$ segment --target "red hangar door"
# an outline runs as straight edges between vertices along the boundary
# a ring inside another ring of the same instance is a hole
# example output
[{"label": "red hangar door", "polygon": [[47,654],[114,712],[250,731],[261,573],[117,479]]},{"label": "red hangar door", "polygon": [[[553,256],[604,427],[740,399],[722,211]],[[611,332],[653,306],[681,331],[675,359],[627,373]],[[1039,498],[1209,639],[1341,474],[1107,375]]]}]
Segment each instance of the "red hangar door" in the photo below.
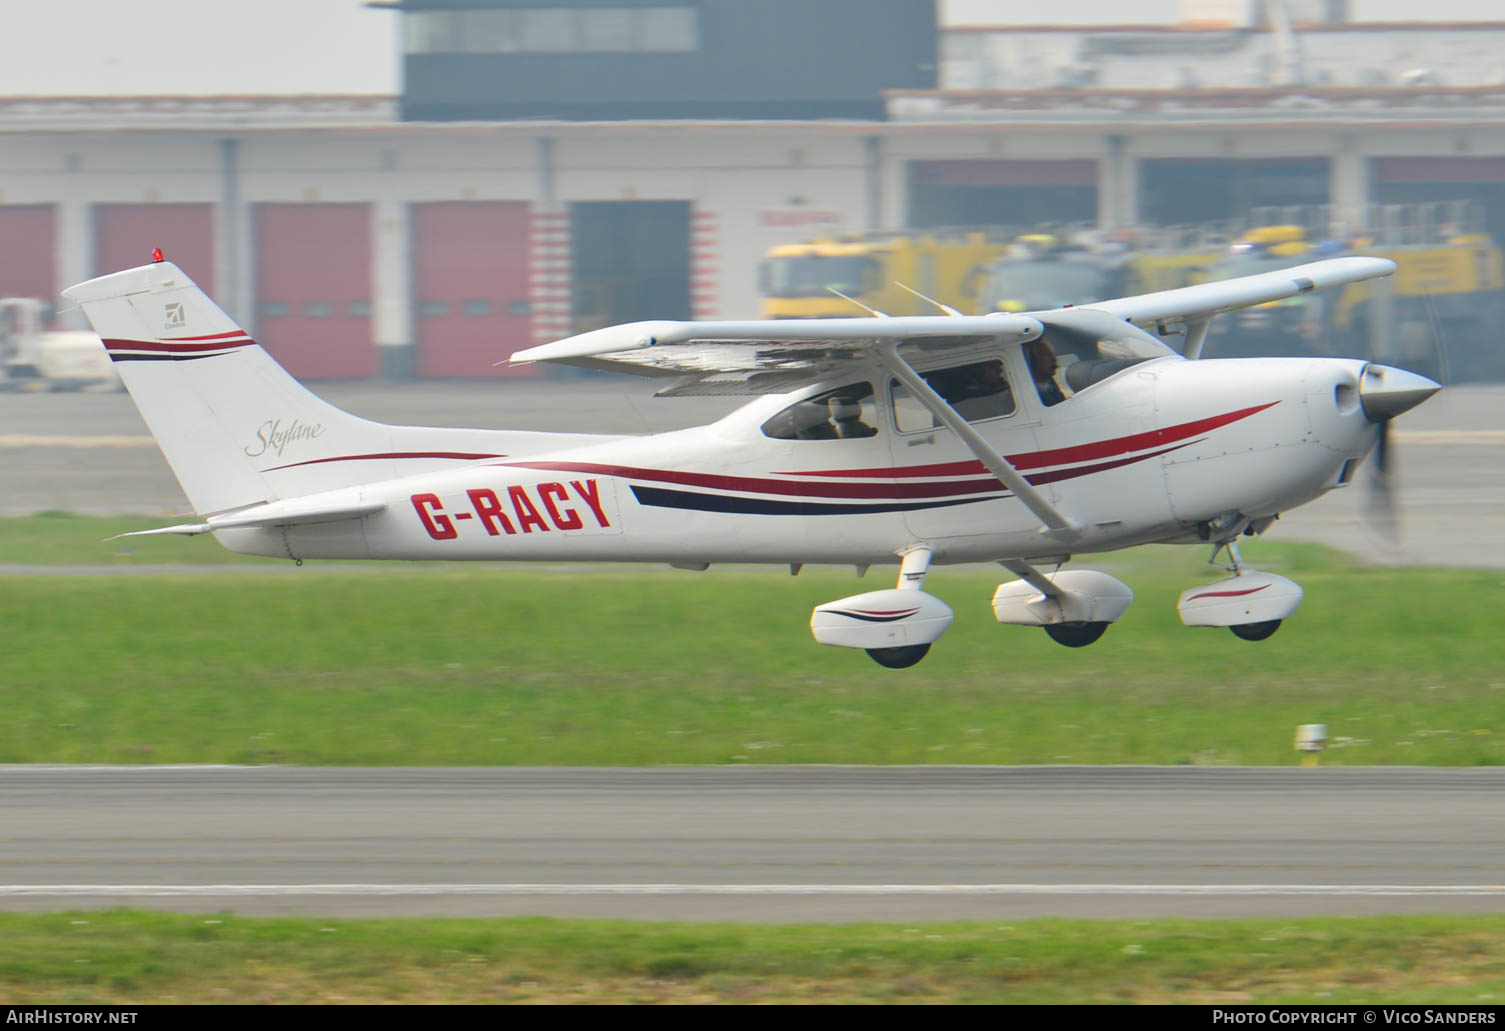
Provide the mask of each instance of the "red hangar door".
[{"label": "red hangar door", "polygon": [[530,206],[523,202],[440,202],[413,204],[415,373],[420,379],[536,375],[536,368],[501,365],[513,352],[530,346],[529,272]]},{"label": "red hangar door", "polygon": [[377,366],[372,337],[371,300],[372,263],[370,206],[365,204],[255,204],[256,338],[295,378],[372,378]]},{"label": "red hangar door", "polygon": [[214,208],[212,204],[103,204],[94,206],[95,256],[95,274],[103,275],[148,263],[154,248],[160,248],[165,258],[177,265],[207,294],[214,297],[216,289],[214,258]]},{"label": "red hangar door", "polygon": [[0,205],[0,290],[0,298],[25,297],[40,299],[52,305],[57,305],[55,222],[55,208],[49,204],[39,205]]}]

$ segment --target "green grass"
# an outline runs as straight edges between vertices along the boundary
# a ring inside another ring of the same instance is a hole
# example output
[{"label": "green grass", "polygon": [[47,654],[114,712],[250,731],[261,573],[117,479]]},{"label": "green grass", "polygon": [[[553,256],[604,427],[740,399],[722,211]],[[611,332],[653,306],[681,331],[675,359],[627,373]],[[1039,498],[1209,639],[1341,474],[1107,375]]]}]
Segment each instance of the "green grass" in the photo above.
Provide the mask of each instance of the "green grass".
[{"label": "green grass", "polygon": [[0,997],[10,1004],[295,1003],[673,1002],[776,1003],[1260,1003],[1497,1005],[1505,996],[1505,917],[1192,921],[1040,921],[828,926],[701,925],[536,919],[308,920],[109,911],[34,915],[0,914]]},{"label": "green grass", "polygon": [[150,519],[129,516],[109,517],[82,516],[62,511],[50,511],[35,516],[0,518],[0,564],[130,566],[166,564],[270,564],[276,560],[237,555],[223,548],[210,536],[189,537],[169,536],[108,539],[129,532],[194,521],[188,514],[177,520]]},{"label": "green grass", "polygon": [[[1081,650],[1060,648],[1038,630],[997,626],[988,607],[992,588],[1008,574],[975,568],[934,570],[926,587],[955,608],[958,621],[923,663],[905,672],[880,669],[860,652],[818,647],[805,625],[812,605],[891,583],[892,574],[808,569],[803,573],[714,569],[707,575],[636,567],[361,566],[155,575],[1,576],[0,762],[223,762],[228,763],[614,765],[762,763],[1027,763],[1290,764],[1295,726],[1326,722],[1333,739],[1325,764],[1494,765],[1505,761],[1505,667],[1498,644],[1505,590],[1500,572],[1367,569],[1319,548],[1258,544],[1245,557],[1304,584],[1307,599],[1298,615],[1267,642],[1246,643],[1221,630],[1183,628],[1174,610],[1180,590],[1218,576],[1203,565],[1205,549],[1146,548],[1101,562],[1136,589],[1136,603],[1099,643]],[[14,520],[51,539],[100,535],[98,520]],[[169,541],[197,553],[213,541]]]}]

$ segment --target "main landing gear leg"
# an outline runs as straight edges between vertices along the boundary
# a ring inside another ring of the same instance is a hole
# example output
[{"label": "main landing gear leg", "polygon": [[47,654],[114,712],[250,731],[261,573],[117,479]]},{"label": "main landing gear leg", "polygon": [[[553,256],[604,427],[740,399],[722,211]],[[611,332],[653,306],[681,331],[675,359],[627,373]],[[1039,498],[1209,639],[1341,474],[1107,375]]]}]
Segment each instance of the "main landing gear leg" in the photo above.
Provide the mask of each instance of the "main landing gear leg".
[{"label": "main landing gear leg", "polygon": [[[929,548],[915,548],[903,554],[896,590],[921,592],[933,553]],[[928,654],[930,642],[920,644],[866,649],[868,655],[881,666],[896,669],[907,668],[916,664]]]},{"label": "main landing gear leg", "polygon": [[1092,644],[1102,637],[1109,624],[1121,617],[1134,596],[1128,587],[1107,574],[1092,570],[1057,570],[1048,576],[1024,560],[1001,560],[1000,564],[1021,579],[1000,586],[993,597],[995,617],[1004,624],[1041,626],[1052,640],[1066,647],[1079,648]]},{"label": "main landing gear leg", "polygon": [[923,590],[925,576],[932,559],[932,551],[922,543],[900,552],[901,568],[896,587],[852,596],[818,606],[811,613],[811,631],[816,640],[822,644],[865,650],[878,664],[899,670],[912,666],[926,655],[931,644],[943,635],[953,621],[954,615],[949,607]]}]

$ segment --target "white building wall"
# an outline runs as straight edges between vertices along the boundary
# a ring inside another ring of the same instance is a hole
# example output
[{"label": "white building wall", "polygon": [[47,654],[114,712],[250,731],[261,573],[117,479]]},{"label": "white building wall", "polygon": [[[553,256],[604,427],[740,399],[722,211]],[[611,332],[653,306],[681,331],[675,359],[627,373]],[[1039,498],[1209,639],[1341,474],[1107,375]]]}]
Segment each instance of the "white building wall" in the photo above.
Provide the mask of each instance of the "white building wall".
[{"label": "white building wall", "polygon": [[[103,203],[203,202],[220,205],[226,196],[221,139],[236,138],[239,247],[234,284],[216,284],[216,293],[236,299],[246,319],[254,291],[249,211],[257,203],[363,202],[373,205],[373,334],[380,347],[412,344],[409,205],[426,201],[471,200],[521,201],[559,213],[578,200],[688,200],[694,212],[696,316],[747,317],[757,314],[756,265],[770,247],[825,231],[866,230],[875,210],[879,229],[905,226],[910,162],[964,159],[1093,159],[1100,162],[1099,212],[1106,223],[1133,223],[1139,161],[1149,158],[1327,157],[1333,160],[1333,199],[1347,205],[1365,202],[1371,157],[1505,155],[1505,125],[1290,127],[1273,122],[1236,128],[1073,126],[1029,126],[1002,121],[989,124],[863,124],[655,126],[429,126],[385,125],[278,129],[230,126],[189,131],[5,131],[0,146],[0,204],[59,204],[59,284],[92,276],[92,205]],[[870,137],[879,138],[877,175],[872,175]],[[552,139],[552,175],[547,175],[543,136]]]},{"label": "white building wall", "polygon": [[[1204,31],[1152,27],[1105,31],[1079,27],[949,31],[941,35],[940,89],[1040,90],[1079,87],[1127,90],[1196,88],[1239,89],[1288,84],[1286,42],[1276,32],[1233,29]],[[1440,26],[1370,27],[1356,25],[1309,29],[1297,32],[1291,45],[1299,54],[1302,71],[1299,81],[1309,86],[1372,87],[1418,82],[1460,87],[1505,84],[1505,26],[1456,28]]]}]

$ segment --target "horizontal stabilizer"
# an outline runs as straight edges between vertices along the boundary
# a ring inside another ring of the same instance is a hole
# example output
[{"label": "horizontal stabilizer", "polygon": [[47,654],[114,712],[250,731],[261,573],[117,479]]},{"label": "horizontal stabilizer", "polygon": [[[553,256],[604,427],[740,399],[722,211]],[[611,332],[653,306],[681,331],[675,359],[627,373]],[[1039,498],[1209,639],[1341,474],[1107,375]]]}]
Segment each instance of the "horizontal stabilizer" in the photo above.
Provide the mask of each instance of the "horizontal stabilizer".
[{"label": "horizontal stabilizer", "polygon": [[172,526],[123,534],[111,538],[158,535],[196,535],[220,530],[325,523],[368,516],[387,508],[385,501],[333,501],[326,499],[300,498],[260,505],[232,513],[212,517],[201,523],[179,524]]}]

